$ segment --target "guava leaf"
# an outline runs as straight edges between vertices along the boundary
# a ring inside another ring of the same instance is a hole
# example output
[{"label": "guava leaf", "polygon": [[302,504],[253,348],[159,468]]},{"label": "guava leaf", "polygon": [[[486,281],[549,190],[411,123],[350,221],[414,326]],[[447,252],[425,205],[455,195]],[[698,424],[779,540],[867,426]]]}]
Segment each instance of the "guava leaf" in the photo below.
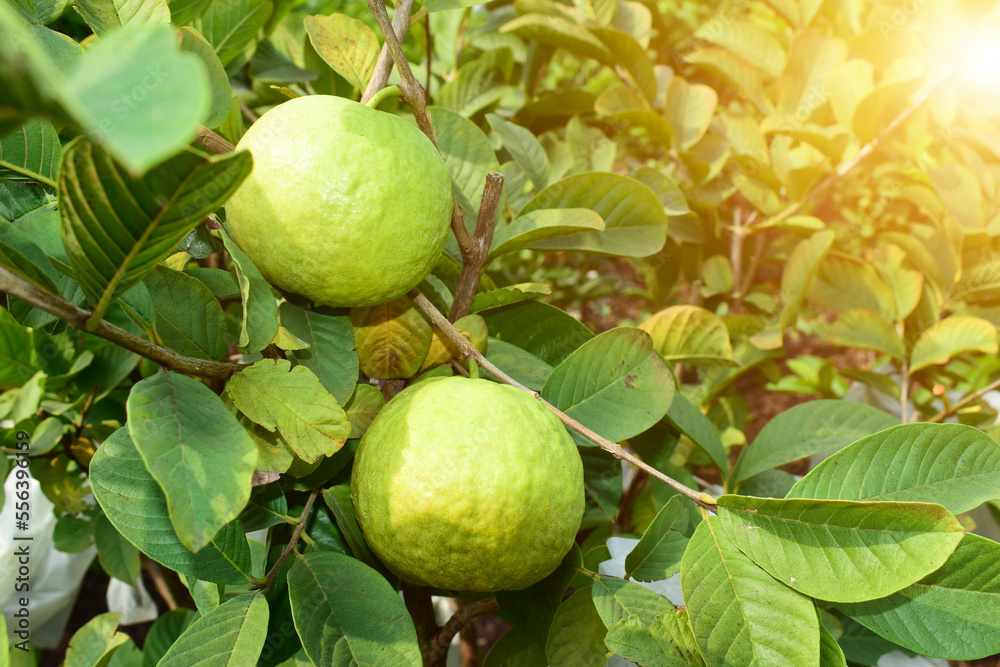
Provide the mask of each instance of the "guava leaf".
[{"label": "guava leaf", "polygon": [[533,301],[526,301],[517,304],[492,310],[483,315],[492,336],[526,351],[550,365],[557,365],[578,347],[594,337],[593,333],[578,320],[557,307]]},{"label": "guava leaf", "polygon": [[90,480],[94,495],[107,517],[123,536],[153,560],[175,571],[198,579],[219,583],[244,584],[252,580],[250,574],[251,564],[249,547],[242,527],[238,521],[225,525],[206,547],[194,554],[181,543],[174,532],[168,513],[166,500],[156,481],[151,477],[124,426],[103,442],[91,462]]},{"label": "guava leaf", "polygon": [[503,255],[546,240],[589,232],[601,232],[605,230],[605,223],[599,214],[587,208],[557,208],[536,210],[519,216],[495,233],[487,263]]},{"label": "guava leaf", "polygon": [[898,419],[874,407],[865,404],[839,400],[826,399],[808,402],[794,407],[779,414],[761,430],[750,446],[743,449],[733,470],[732,482],[738,482],[765,471],[802,458],[837,449],[878,431],[898,425]]},{"label": "guava leaf", "polygon": [[228,331],[222,309],[212,292],[198,280],[183,273],[169,269],[164,266],[159,266],[144,279],[155,311],[155,326],[157,334],[164,345],[182,354],[196,358],[221,360],[228,353]]},{"label": "guava leaf", "polygon": [[63,242],[76,278],[87,297],[96,305],[95,314],[102,315],[113,299],[138,282],[161,261],[171,254],[187,233],[224,202],[250,172],[253,163],[249,153],[241,152],[219,157],[208,157],[189,150],[160,165],[143,178],[133,178],[104,151],[84,139],[76,139],[66,147],[60,172],[60,212]]},{"label": "guava leaf", "polygon": [[725,448],[717,430],[711,420],[680,391],[677,391],[665,419],[678,431],[685,435],[708,455],[724,477],[728,475],[728,465]]},{"label": "guava leaf", "polygon": [[[652,341],[646,333],[634,328],[621,327],[604,333],[585,343],[559,364],[549,376],[541,393],[542,397],[569,416],[608,439],[617,442],[641,433],[662,419],[670,407],[674,394],[674,378],[654,351]],[[592,445],[588,439],[578,436],[578,444]]]},{"label": "guava leaf", "polygon": [[820,667],[847,667],[846,659],[843,650],[829,630],[821,623],[820,628]]},{"label": "guava leaf", "polygon": [[648,626],[655,618],[665,611],[674,611],[674,605],[669,599],[636,583],[613,577],[597,576],[591,586],[591,592],[596,610],[605,626],[609,630],[633,615]]},{"label": "guava leaf", "polygon": [[335,13],[328,16],[319,15],[306,17],[304,21],[305,29],[316,52],[332,69],[346,79],[353,87],[364,91],[375,68],[380,49],[379,40],[372,29],[362,21],[343,14]]},{"label": "guava leaf", "polygon": [[0,140],[0,178],[11,180],[22,180],[39,182],[54,181],[57,175],[61,149],[58,133],[51,122],[42,118],[33,118]]},{"label": "guava leaf", "polygon": [[964,530],[955,518],[940,505],[917,503],[880,502],[874,503],[833,500],[764,499],[726,494],[718,499],[719,523],[734,544],[754,562],[778,580],[810,597],[837,602],[853,602],[883,597],[913,583],[942,566],[961,540]]},{"label": "guava leaf", "polygon": [[503,143],[504,147],[516,163],[520,166],[531,181],[537,191],[544,189],[548,183],[550,168],[548,157],[542,145],[530,130],[505,120],[495,114],[487,114],[486,117],[491,127]]},{"label": "guava leaf", "polygon": [[906,347],[903,339],[887,319],[871,311],[860,309],[851,309],[842,312],[829,330],[829,341],[837,345],[870,350],[883,354],[888,354],[898,359],[904,359],[906,355]]},{"label": "guava leaf", "polygon": [[569,52],[585,58],[592,58],[606,65],[613,66],[615,59],[610,50],[585,27],[564,18],[534,13],[530,13],[518,17],[499,28],[502,33],[511,33],[531,43],[537,43],[564,49]]},{"label": "guava leaf", "polygon": [[715,90],[703,84],[690,84],[682,77],[675,77],[668,83],[665,113],[666,119],[673,129],[673,145],[676,150],[688,150],[703,138],[708,129],[718,102],[718,96]]},{"label": "guava leaf", "polygon": [[129,24],[141,24],[150,23],[169,24],[171,18],[167,0],[140,0],[136,2],[124,2],[113,0],[76,0],[73,5],[97,36],[102,36]]},{"label": "guava leaf", "polygon": [[708,517],[694,532],[682,562],[681,585],[691,627],[706,664],[712,667],[736,664],[754,666],[819,664],[819,623],[813,601],[775,580],[740,551],[723,528],[719,517]]},{"label": "guava leaf", "polygon": [[385,399],[381,392],[375,387],[367,384],[358,384],[351,398],[345,406],[345,411],[351,428],[350,432],[352,438],[362,438],[367,429],[378,413],[385,404]]},{"label": "guava leaf", "polygon": [[35,244],[29,234],[0,217],[0,265],[19,276],[51,293],[60,294],[58,283],[60,276],[45,253]]},{"label": "guava leaf", "polygon": [[108,664],[117,648],[126,642],[130,638],[125,633],[117,631],[118,623],[122,612],[109,612],[95,616],[76,632],[70,640],[64,663],[65,667],[103,667]]},{"label": "guava leaf", "polygon": [[682,503],[682,497],[674,496],[660,510],[645,531],[638,543],[625,559],[626,578],[644,582],[665,580],[678,571],[688,543],[687,533],[689,526],[688,510]]},{"label": "guava leaf", "polygon": [[249,499],[252,475],[257,463],[257,450],[253,441],[219,397],[203,384],[187,376],[164,371],[133,385],[126,404],[129,434],[150,473],[160,486],[166,498],[170,520],[182,544],[195,553],[210,543],[221,528],[237,517]]},{"label": "guava leaf", "polygon": [[[449,362],[454,359],[461,359],[462,356],[456,345],[435,327],[433,331],[431,343],[426,356],[420,368],[420,372]],[[456,329],[481,352],[486,351],[488,332],[485,323],[480,315],[472,314],[463,317],[453,323]]]},{"label": "guava leaf", "polygon": [[231,377],[227,383],[226,392],[238,409],[250,419],[270,431],[278,431],[291,449],[305,462],[314,462],[320,458],[330,456],[339,450],[350,435],[350,425],[343,409],[323,387],[316,376],[305,366],[293,367],[288,360],[263,359]]},{"label": "guava leaf", "polygon": [[657,91],[657,82],[653,67],[645,48],[631,35],[621,30],[610,27],[595,27],[590,28],[591,33],[595,35],[611,53],[619,65],[628,71],[636,87],[650,104],[654,101]]},{"label": "guava leaf", "polygon": [[641,330],[646,331],[651,337],[655,348],[665,361],[697,365],[735,365],[728,331],[724,322],[717,315],[706,309],[688,305],[678,305],[660,311],[638,326]]},{"label": "guava leaf", "polygon": [[997,332],[992,323],[977,317],[952,316],[945,319],[932,326],[922,333],[911,350],[910,367],[911,372],[934,365],[947,363],[953,356],[965,352],[980,352],[988,354],[996,354],[998,350]]},{"label": "guava leaf", "polygon": [[237,596],[224,602],[210,612],[203,615],[187,627],[158,663],[158,667],[185,667],[196,664],[215,665],[253,665],[260,656],[266,640],[270,606],[262,593],[250,593]]},{"label": "guava leaf", "polygon": [[202,35],[192,28],[186,26],[179,28],[178,33],[182,51],[194,54],[200,59],[204,66],[207,74],[211,93],[211,104],[204,122],[205,127],[216,128],[225,121],[234,102],[232,88],[224,67],[212,47]]},{"label": "guava leaf", "polygon": [[[795,484],[788,494],[788,498],[820,498],[846,500],[938,503],[956,515],[971,510],[989,500],[1000,498],[1000,444],[978,429],[960,424],[916,423],[897,425],[856,441],[825,460]],[[888,474],[873,475],[872,470],[883,470]]]},{"label": "guava leaf", "polygon": [[354,558],[332,551],[323,551],[297,556],[287,576],[288,590],[294,623],[306,654],[314,664],[332,665],[367,664],[389,667],[419,667],[423,664],[412,619],[399,595],[381,575]]},{"label": "guava leaf", "polygon": [[130,586],[135,586],[141,569],[139,550],[123,537],[104,515],[99,515],[94,521],[94,540],[101,565],[109,575]]},{"label": "guava leaf", "polygon": [[590,587],[578,590],[558,607],[550,625],[546,645],[546,656],[550,665],[574,665],[580,667],[603,667],[607,660],[606,656],[607,650],[604,641],[606,629],[594,605]]},{"label": "guava leaf", "polygon": [[551,287],[547,285],[538,283],[519,283],[476,294],[470,307],[470,312],[475,313],[493,308],[509,305],[541,296],[551,294]]},{"label": "guava leaf", "polygon": [[193,21],[193,25],[212,46],[225,67],[247,48],[256,42],[258,33],[271,16],[273,6],[271,0],[213,0],[200,17]]},{"label": "guava leaf", "polygon": [[249,354],[261,351],[273,341],[279,330],[278,313],[278,306],[271,287],[251,260],[239,248],[224,231],[220,231],[225,248],[231,256],[236,273],[242,300],[242,314],[241,327],[238,345],[243,352]]},{"label": "guava leaf", "polygon": [[370,377],[381,379],[409,378],[418,372],[429,350],[433,334],[432,327],[423,317],[409,298],[405,296],[390,302],[370,307],[351,309],[350,316],[354,329],[361,370]]},{"label": "guava leaf", "polygon": [[[518,347],[501,340],[489,338],[486,358],[508,375],[533,391],[540,391],[543,387],[552,370],[551,366],[536,356]],[[492,377],[489,373],[485,372],[488,377]]]},{"label": "guava leaf", "polygon": [[712,43],[724,48],[744,61],[772,78],[778,77],[785,68],[786,54],[778,39],[765,28],[749,20],[729,20],[717,25],[713,23],[705,23],[694,33],[697,39]]},{"label": "guava leaf", "polygon": [[808,239],[799,243],[793,251],[784,268],[781,283],[781,295],[784,305],[780,320],[780,326],[783,330],[793,325],[804,302],[810,285],[820,265],[834,241],[834,232],[827,230],[823,230],[815,233]]},{"label": "guava leaf", "polygon": [[1000,652],[1000,544],[974,534],[967,534],[952,555],[941,568],[918,582],[885,598],[851,604],[837,603],[838,610],[899,645],[930,657],[946,657],[953,660],[974,660]]},{"label": "guava leaf", "polygon": [[479,208],[488,172],[500,172],[500,166],[492,146],[483,131],[473,122],[452,110],[441,106],[430,106],[428,110],[437,134],[438,146],[450,173],[454,186],[453,190],[463,211],[473,220]]},{"label": "guava leaf", "polygon": [[607,632],[605,643],[612,653],[643,666],[674,667],[684,667],[690,665],[704,665],[697,643],[689,624],[687,611],[667,610],[658,615],[651,624],[644,623],[636,614],[622,620]]},{"label": "guava leaf", "polygon": [[187,608],[178,608],[164,613],[154,622],[147,635],[143,647],[143,667],[155,667],[160,660],[179,637],[199,616],[197,611]]}]

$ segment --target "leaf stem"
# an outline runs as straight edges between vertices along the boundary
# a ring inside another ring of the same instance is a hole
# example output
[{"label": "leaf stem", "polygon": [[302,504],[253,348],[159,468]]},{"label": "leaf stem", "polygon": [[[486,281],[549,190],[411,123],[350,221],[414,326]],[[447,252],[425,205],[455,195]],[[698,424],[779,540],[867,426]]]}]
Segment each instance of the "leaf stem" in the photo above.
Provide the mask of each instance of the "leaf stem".
[{"label": "leaf stem", "polygon": [[4,160],[0,160],[0,168],[4,168],[15,172],[27,177],[31,180],[42,184],[54,189],[57,188],[57,183],[51,179],[41,174],[19,166]]},{"label": "leaf stem", "polygon": [[295,525],[291,538],[282,553],[266,576],[264,582],[252,585],[250,590],[266,590],[270,588],[286,560],[294,550],[305,527],[307,518],[321,489],[321,487],[313,488],[299,517],[299,523]]},{"label": "leaf stem", "polygon": [[480,615],[499,611],[499,604],[495,596],[470,602],[459,608],[455,613],[441,628],[431,642],[428,653],[426,663],[426,667],[436,667],[442,663],[446,657],[449,648],[456,633],[467,627],[474,618]]},{"label": "leaf stem", "polygon": [[687,487],[644,462],[620,445],[605,438],[568,416],[546,401],[536,392],[529,389],[505,373],[481,354],[470,341],[463,336],[434,306],[434,305],[415,288],[409,294],[415,305],[459,350],[465,359],[475,359],[481,368],[485,369],[502,382],[513,386],[531,395],[548,409],[565,425],[593,442],[617,458],[625,460],[666,484],[702,508],[714,513],[715,505],[705,500],[700,493]]},{"label": "leaf stem", "polygon": [[476,224],[475,232],[467,247],[461,247],[463,265],[450,312],[450,320],[454,322],[468,314],[473,299],[492,243],[495,221],[504,183],[504,175],[492,172],[487,174]]},{"label": "leaf stem", "polygon": [[[225,379],[242,369],[242,365],[233,363],[198,359],[182,355],[123,330],[101,319],[90,332],[171,370],[194,376]],[[43,290],[5,269],[0,268],[0,291],[23,301],[66,322],[75,328],[83,330],[91,314],[77,307],[61,298]]]},{"label": "leaf stem", "polygon": [[365,104],[371,108],[376,109],[386,99],[393,97],[398,97],[402,94],[402,90],[396,86],[381,88],[377,93],[370,98]]}]

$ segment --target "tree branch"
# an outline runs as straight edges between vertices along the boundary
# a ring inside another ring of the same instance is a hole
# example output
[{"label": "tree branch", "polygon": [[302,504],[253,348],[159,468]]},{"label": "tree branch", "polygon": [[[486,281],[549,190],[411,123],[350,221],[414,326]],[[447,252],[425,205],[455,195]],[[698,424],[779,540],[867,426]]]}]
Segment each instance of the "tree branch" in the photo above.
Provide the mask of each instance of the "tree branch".
[{"label": "tree branch", "polygon": [[450,314],[451,321],[456,321],[467,314],[473,298],[492,243],[495,221],[502,191],[504,179],[502,174],[492,172],[487,174],[476,225],[475,233],[467,248],[462,248],[463,265]]},{"label": "tree branch", "polygon": [[478,364],[502,382],[513,386],[529,394],[539,401],[557,417],[562,423],[593,442],[617,458],[625,460],[666,484],[699,506],[711,512],[715,513],[715,505],[705,500],[701,493],[689,488],[659,471],[629,452],[623,447],[603,437],[565,414],[546,401],[537,393],[527,388],[505,373],[482,355],[434,306],[434,305],[415,288],[408,294],[417,307],[459,350],[465,359],[475,359]]},{"label": "tree branch", "polygon": [[[226,379],[243,368],[241,364],[197,359],[185,356],[132,334],[101,319],[89,332],[152,361],[168,369],[196,376]],[[0,290],[66,322],[75,328],[83,330],[91,314],[56,296],[26,281],[9,271],[0,267]]]},{"label": "tree branch", "polygon": [[925,421],[935,423],[940,423],[946,418],[954,414],[967,405],[979,399],[984,395],[989,392],[1000,388],[1000,380],[997,380],[968,395]]},{"label": "tree branch", "polygon": [[235,151],[235,146],[229,142],[224,138],[206,127],[201,127],[197,139],[203,146],[212,152],[218,154],[223,154],[230,153]]},{"label": "tree branch", "polygon": [[311,491],[306,503],[300,516],[299,520],[294,529],[291,538],[282,553],[266,576],[264,582],[252,585],[249,590],[265,590],[269,589],[287,559],[294,550],[305,527],[306,523],[315,501],[321,489],[318,486]]},{"label": "tree branch", "polygon": [[[366,103],[380,90],[386,86],[393,67],[393,58],[389,49],[389,41],[387,37],[378,57],[376,65],[368,85],[365,90],[361,99],[361,103]],[[398,42],[403,40],[410,26],[412,6],[415,0],[401,0],[396,6],[391,26]]]},{"label": "tree branch", "polygon": [[430,664],[428,658],[432,641],[438,632],[438,628],[432,599],[430,587],[416,585],[409,582],[403,581],[401,585],[403,594],[404,603],[413,620],[421,653],[426,665]]},{"label": "tree branch", "polygon": [[471,602],[459,608],[456,612],[445,624],[436,635],[431,643],[427,661],[427,667],[435,667],[443,662],[447,655],[448,650],[455,634],[462,630],[477,616],[498,611],[500,607],[495,597],[488,598]]}]

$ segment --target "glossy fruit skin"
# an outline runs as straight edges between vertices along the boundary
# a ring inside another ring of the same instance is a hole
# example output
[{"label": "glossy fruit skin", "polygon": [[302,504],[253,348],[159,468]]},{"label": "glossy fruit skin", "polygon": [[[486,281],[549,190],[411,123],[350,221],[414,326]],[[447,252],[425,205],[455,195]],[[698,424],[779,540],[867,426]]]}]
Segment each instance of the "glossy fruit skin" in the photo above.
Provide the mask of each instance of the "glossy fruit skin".
[{"label": "glossy fruit skin", "polygon": [[583,465],[575,444],[557,418],[536,400],[518,389],[486,380],[451,377],[424,380],[398,394],[379,413],[360,442],[352,474],[352,498],[359,524],[371,549],[395,574],[412,583],[448,590],[485,592],[524,588],[544,578],[557,567],[574,542],[584,511]]},{"label": "glossy fruit skin", "polygon": [[435,266],[443,249],[452,211],[451,178],[442,158],[430,140],[413,125],[398,117],[343,98],[315,94],[290,100],[266,112],[246,133],[236,148],[250,150],[254,161],[253,171],[226,204],[227,228],[233,239],[272,284],[322,304],[337,306],[368,306],[393,300],[416,286]]}]

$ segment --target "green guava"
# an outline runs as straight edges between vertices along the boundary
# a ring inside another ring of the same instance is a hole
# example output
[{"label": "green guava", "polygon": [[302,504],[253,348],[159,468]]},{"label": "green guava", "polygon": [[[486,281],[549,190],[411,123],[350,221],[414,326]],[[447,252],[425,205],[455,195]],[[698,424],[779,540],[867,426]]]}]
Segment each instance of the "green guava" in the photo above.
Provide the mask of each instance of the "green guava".
[{"label": "green guava", "polygon": [[355,459],[351,482],[353,505],[362,531],[373,552],[398,576],[413,583],[449,590],[486,592],[527,587],[554,571],[573,544],[584,513],[583,465],[575,444],[557,418],[535,399],[516,388],[481,379],[439,378],[424,380],[396,395],[377,416],[362,439]]},{"label": "green guava", "polygon": [[414,126],[401,118],[343,98],[315,94],[290,100],[266,112],[246,133],[236,148],[249,150],[253,157],[253,171],[226,204],[227,228],[234,241],[247,254],[268,281],[285,290],[301,294],[318,303],[336,306],[368,306],[393,300],[416,286],[436,264],[444,246],[452,209],[451,180],[446,165],[431,141]]}]

